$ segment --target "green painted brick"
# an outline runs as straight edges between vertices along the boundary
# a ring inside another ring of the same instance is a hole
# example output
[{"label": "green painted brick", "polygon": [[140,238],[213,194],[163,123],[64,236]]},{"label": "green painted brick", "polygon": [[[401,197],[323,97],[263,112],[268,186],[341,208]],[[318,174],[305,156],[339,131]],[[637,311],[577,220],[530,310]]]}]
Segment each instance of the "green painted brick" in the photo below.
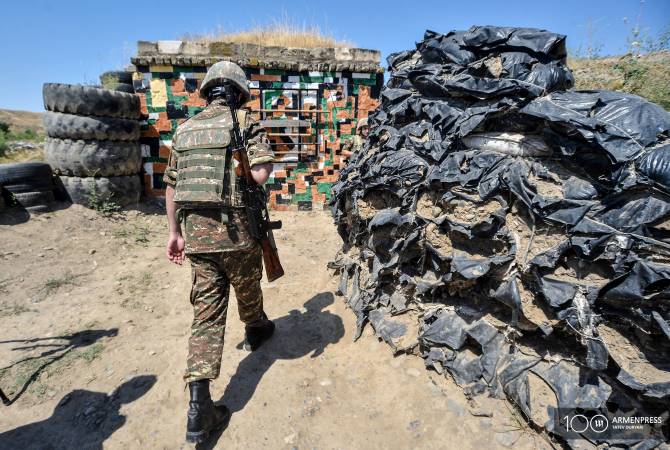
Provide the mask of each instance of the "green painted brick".
[{"label": "green painted brick", "polygon": [[302,201],[307,201],[312,200],[312,195],[311,190],[307,190],[309,191],[307,193],[293,194],[292,196],[292,200],[297,203],[297,202]]},{"label": "green painted brick", "polygon": [[353,84],[356,85],[365,85],[372,86],[376,85],[376,80],[372,79],[353,79]]},{"label": "green painted brick", "polygon": [[329,194],[332,188],[333,183],[327,182],[319,182],[321,183],[317,183],[317,192],[325,194]]}]

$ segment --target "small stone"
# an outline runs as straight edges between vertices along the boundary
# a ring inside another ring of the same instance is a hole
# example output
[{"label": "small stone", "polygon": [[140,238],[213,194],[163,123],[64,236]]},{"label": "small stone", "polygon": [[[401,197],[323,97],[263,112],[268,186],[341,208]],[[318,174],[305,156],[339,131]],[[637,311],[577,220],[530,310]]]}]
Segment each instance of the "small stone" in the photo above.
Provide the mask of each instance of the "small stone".
[{"label": "small stone", "polygon": [[151,356],[153,356],[157,354],[157,352],[155,351],[150,351],[149,354]]},{"label": "small stone", "polygon": [[414,368],[408,368],[406,371],[407,375],[414,377],[418,377],[422,374],[421,373],[418,369]]},{"label": "small stone", "polygon": [[39,257],[43,257],[46,255],[44,253],[40,253],[36,255]]},{"label": "small stone", "polygon": [[509,448],[513,447],[516,442],[520,439],[521,433],[515,430],[511,431],[495,433],[495,439],[497,442],[505,447]]},{"label": "small stone", "polygon": [[324,379],[320,382],[321,387],[322,386],[328,386],[332,385],[332,380],[328,378]]},{"label": "small stone", "polygon": [[296,434],[297,433],[293,433],[288,435],[284,438],[284,442],[287,444],[292,444],[295,442]]},{"label": "small stone", "polygon": [[92,255],[96,253],[96,250],[94,249],[90,249],[89,252],[90,255]]}]

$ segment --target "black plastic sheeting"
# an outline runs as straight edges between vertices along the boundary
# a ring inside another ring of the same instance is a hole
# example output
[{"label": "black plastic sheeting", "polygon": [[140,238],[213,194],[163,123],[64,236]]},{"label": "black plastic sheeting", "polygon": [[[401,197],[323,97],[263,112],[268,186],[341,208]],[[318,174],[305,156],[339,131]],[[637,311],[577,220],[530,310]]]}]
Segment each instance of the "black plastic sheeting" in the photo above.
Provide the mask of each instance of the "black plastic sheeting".
[{"label": "black plastic sheeting", "polygon": [[[382,105],[370,118],[371,132],[363,150],[354,154],[333,189],[334,216],[345,246],[331,266],[341,271],[340,290],[357,317],[358,336],[367,322],[397,351],[413,352],[424,357],[428,367],[449,375],[471,395],[487,392],[510,399],[534,425],[555,433],[555,415],[559,408],[578,408],[619,414],[669,417],[670,395],[670,113],[634,95],[605,91],[571,91],[573,77],[565,62],[565,37],[543,30],[476,26],[469,30],[439,34],[428,30],[415,49],[389,55],[390,78],[382,93]],[[462,141],[465,136],[531,137],[550,149],[550,156],[519,156],[495,145],[470,148]],[[652,448],[669,439],[668,425],[627,441],[575,434],[562,436],[569,445],[606,442],[612,446]],[[534,396],[544,393],[549,398],[547,412],[533,404]],[[396,346],[401,336],[414,332],[413,345]],[[406,326],[409,312],[416,326]]]}]

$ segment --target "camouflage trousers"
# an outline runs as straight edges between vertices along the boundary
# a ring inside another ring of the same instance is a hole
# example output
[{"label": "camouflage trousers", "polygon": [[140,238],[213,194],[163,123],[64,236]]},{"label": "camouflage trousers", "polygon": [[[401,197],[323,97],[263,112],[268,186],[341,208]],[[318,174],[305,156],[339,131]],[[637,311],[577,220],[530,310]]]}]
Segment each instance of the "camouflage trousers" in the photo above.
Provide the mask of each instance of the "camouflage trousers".
[{"label": "camouflage trousers", "polygon": [[262,250],[258,244],[247,250],[232,251],[220,253],[205,253],[188,255],[192,268],[192,287],[190,299],[194,309],[194,314],[189,341],[189,353],[187,361],[187,368],[184,378],[187,383],[201,379],[216,379],[220,371],[230,287],[231,284],[235,290],[240,318],[246,325],[263,319],[263,299],[260,283],[262,275]]}]

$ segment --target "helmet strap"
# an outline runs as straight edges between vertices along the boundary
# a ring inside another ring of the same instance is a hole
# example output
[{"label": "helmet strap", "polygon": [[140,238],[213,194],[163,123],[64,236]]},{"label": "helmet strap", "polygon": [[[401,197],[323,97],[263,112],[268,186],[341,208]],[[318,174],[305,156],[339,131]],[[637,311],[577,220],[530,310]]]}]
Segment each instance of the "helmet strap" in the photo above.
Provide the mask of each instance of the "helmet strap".
[{"label": "helmet strap", "polygon": [[223,85],[213,87],[207,94],[208,104],[218,99],[224,99],[227,105],[232,109],[237,109],[239,101],[240,94],[238,89],[234,85],[227,83],[221,84]]}]

